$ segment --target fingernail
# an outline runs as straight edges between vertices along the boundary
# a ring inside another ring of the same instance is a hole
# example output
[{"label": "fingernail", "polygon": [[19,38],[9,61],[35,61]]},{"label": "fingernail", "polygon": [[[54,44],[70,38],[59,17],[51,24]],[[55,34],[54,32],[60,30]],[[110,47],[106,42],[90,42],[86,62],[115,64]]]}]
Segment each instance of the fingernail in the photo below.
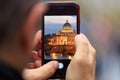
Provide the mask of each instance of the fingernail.
[{"label": "fingernail", "polygon": [[76,40],[83,40],[83,38],[81,34],[76,36]]},{"label": "fingernail", "polygon": [[37,56],[37,52],[36,51],[32,51],[32,56],[35,57]]}]

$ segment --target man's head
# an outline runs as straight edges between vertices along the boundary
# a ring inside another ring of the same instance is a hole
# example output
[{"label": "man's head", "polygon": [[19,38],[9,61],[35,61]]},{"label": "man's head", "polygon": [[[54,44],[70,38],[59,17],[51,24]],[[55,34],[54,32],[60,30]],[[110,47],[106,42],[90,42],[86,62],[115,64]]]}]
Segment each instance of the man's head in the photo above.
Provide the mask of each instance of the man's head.
[{"label": "man's head", "polygon": [[[40,17],[41,17],[45,10],[45,6],[41,3],[38,3],[38,0],[0,0],[0,33],[0,58],[5,61],[12,66],[14,65],[14,67],[21,66],[18,68],[22,68],[25,64],[30,56],[30,55],[32,48],[33,35],[36,27],[37,27],[37,23]],[[19,63],[19,65],[16,64]],[[18,61],[20,62],[17,62]]]},{"label": "man's head", "polygon": [[21,28],[25,20],[25,19],[33,6],[37,1],[38,0],[29,0],[31,1],[27,0],[0,0],[0,11],[1,9],[0,16],[0,43],[1,45],[8,44],[7,42],[10,40],[11,40],[16,36],[14,36],[16,32],[18,32]]}]

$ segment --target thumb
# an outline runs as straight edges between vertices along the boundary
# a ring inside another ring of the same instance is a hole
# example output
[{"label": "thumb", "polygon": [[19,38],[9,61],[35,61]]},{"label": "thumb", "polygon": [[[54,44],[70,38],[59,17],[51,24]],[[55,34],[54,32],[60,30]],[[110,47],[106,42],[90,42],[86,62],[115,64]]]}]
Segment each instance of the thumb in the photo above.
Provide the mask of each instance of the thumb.
[{"label": "thumb", "polygon": [[39,80],[45,80],[52,76],[58,68],[59,64],[57,61],[52,61],[50,62],[49,62],[36,70],[37,73],[40,78]]},{"label": "thumb", "polygon": [[46,64],[38,68],[34,69],[25,69],[23,72],[23,76],[25,80],[46,80],[54,74],[57,69],[59,65],[60,64],[56,61],[52,61],[50,62],[49,62]]}]

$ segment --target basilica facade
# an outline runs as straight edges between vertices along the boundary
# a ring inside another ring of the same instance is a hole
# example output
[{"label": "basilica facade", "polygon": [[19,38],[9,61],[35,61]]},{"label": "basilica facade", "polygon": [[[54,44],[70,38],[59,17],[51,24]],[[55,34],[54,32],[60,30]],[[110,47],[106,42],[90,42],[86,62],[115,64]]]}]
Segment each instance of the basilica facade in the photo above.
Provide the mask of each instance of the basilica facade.
[{"label": "basilica facade", "polygon": [[57,33],[51,38],[49,43],[47,44],[52,45],[74,45],[74,38],[76,34],[75,30],[73,29],[71,25],[68,21],[67,19],[66,22],[63,26],[62,28],[59,32],[55,32]]},{"label": "basilica facade", "polygon": [[67,19],[66,22],[62,27],[61,30],[57,32],[53,35],[49,36],[47,36],[46,45],[45,44],[46,49],[46,53],[44,54],[51,56],[52,58],[56,58],[65,56],[69,59],[71,59],[75,52],[74,38],[76,34],[76,32],[72,27],[72,26]]}]

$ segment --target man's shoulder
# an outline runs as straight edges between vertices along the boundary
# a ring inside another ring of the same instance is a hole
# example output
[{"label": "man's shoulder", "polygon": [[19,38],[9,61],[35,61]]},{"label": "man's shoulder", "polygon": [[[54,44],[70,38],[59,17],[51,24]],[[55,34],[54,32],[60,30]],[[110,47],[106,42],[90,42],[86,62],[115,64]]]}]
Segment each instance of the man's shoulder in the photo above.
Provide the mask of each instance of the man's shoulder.
[{"label": "man's shoulder", "polygon": [[16,72],[18,71],[8,65],[2,61],[0,61],[0,80],[23,80],[21,74],[18,72]]}]

